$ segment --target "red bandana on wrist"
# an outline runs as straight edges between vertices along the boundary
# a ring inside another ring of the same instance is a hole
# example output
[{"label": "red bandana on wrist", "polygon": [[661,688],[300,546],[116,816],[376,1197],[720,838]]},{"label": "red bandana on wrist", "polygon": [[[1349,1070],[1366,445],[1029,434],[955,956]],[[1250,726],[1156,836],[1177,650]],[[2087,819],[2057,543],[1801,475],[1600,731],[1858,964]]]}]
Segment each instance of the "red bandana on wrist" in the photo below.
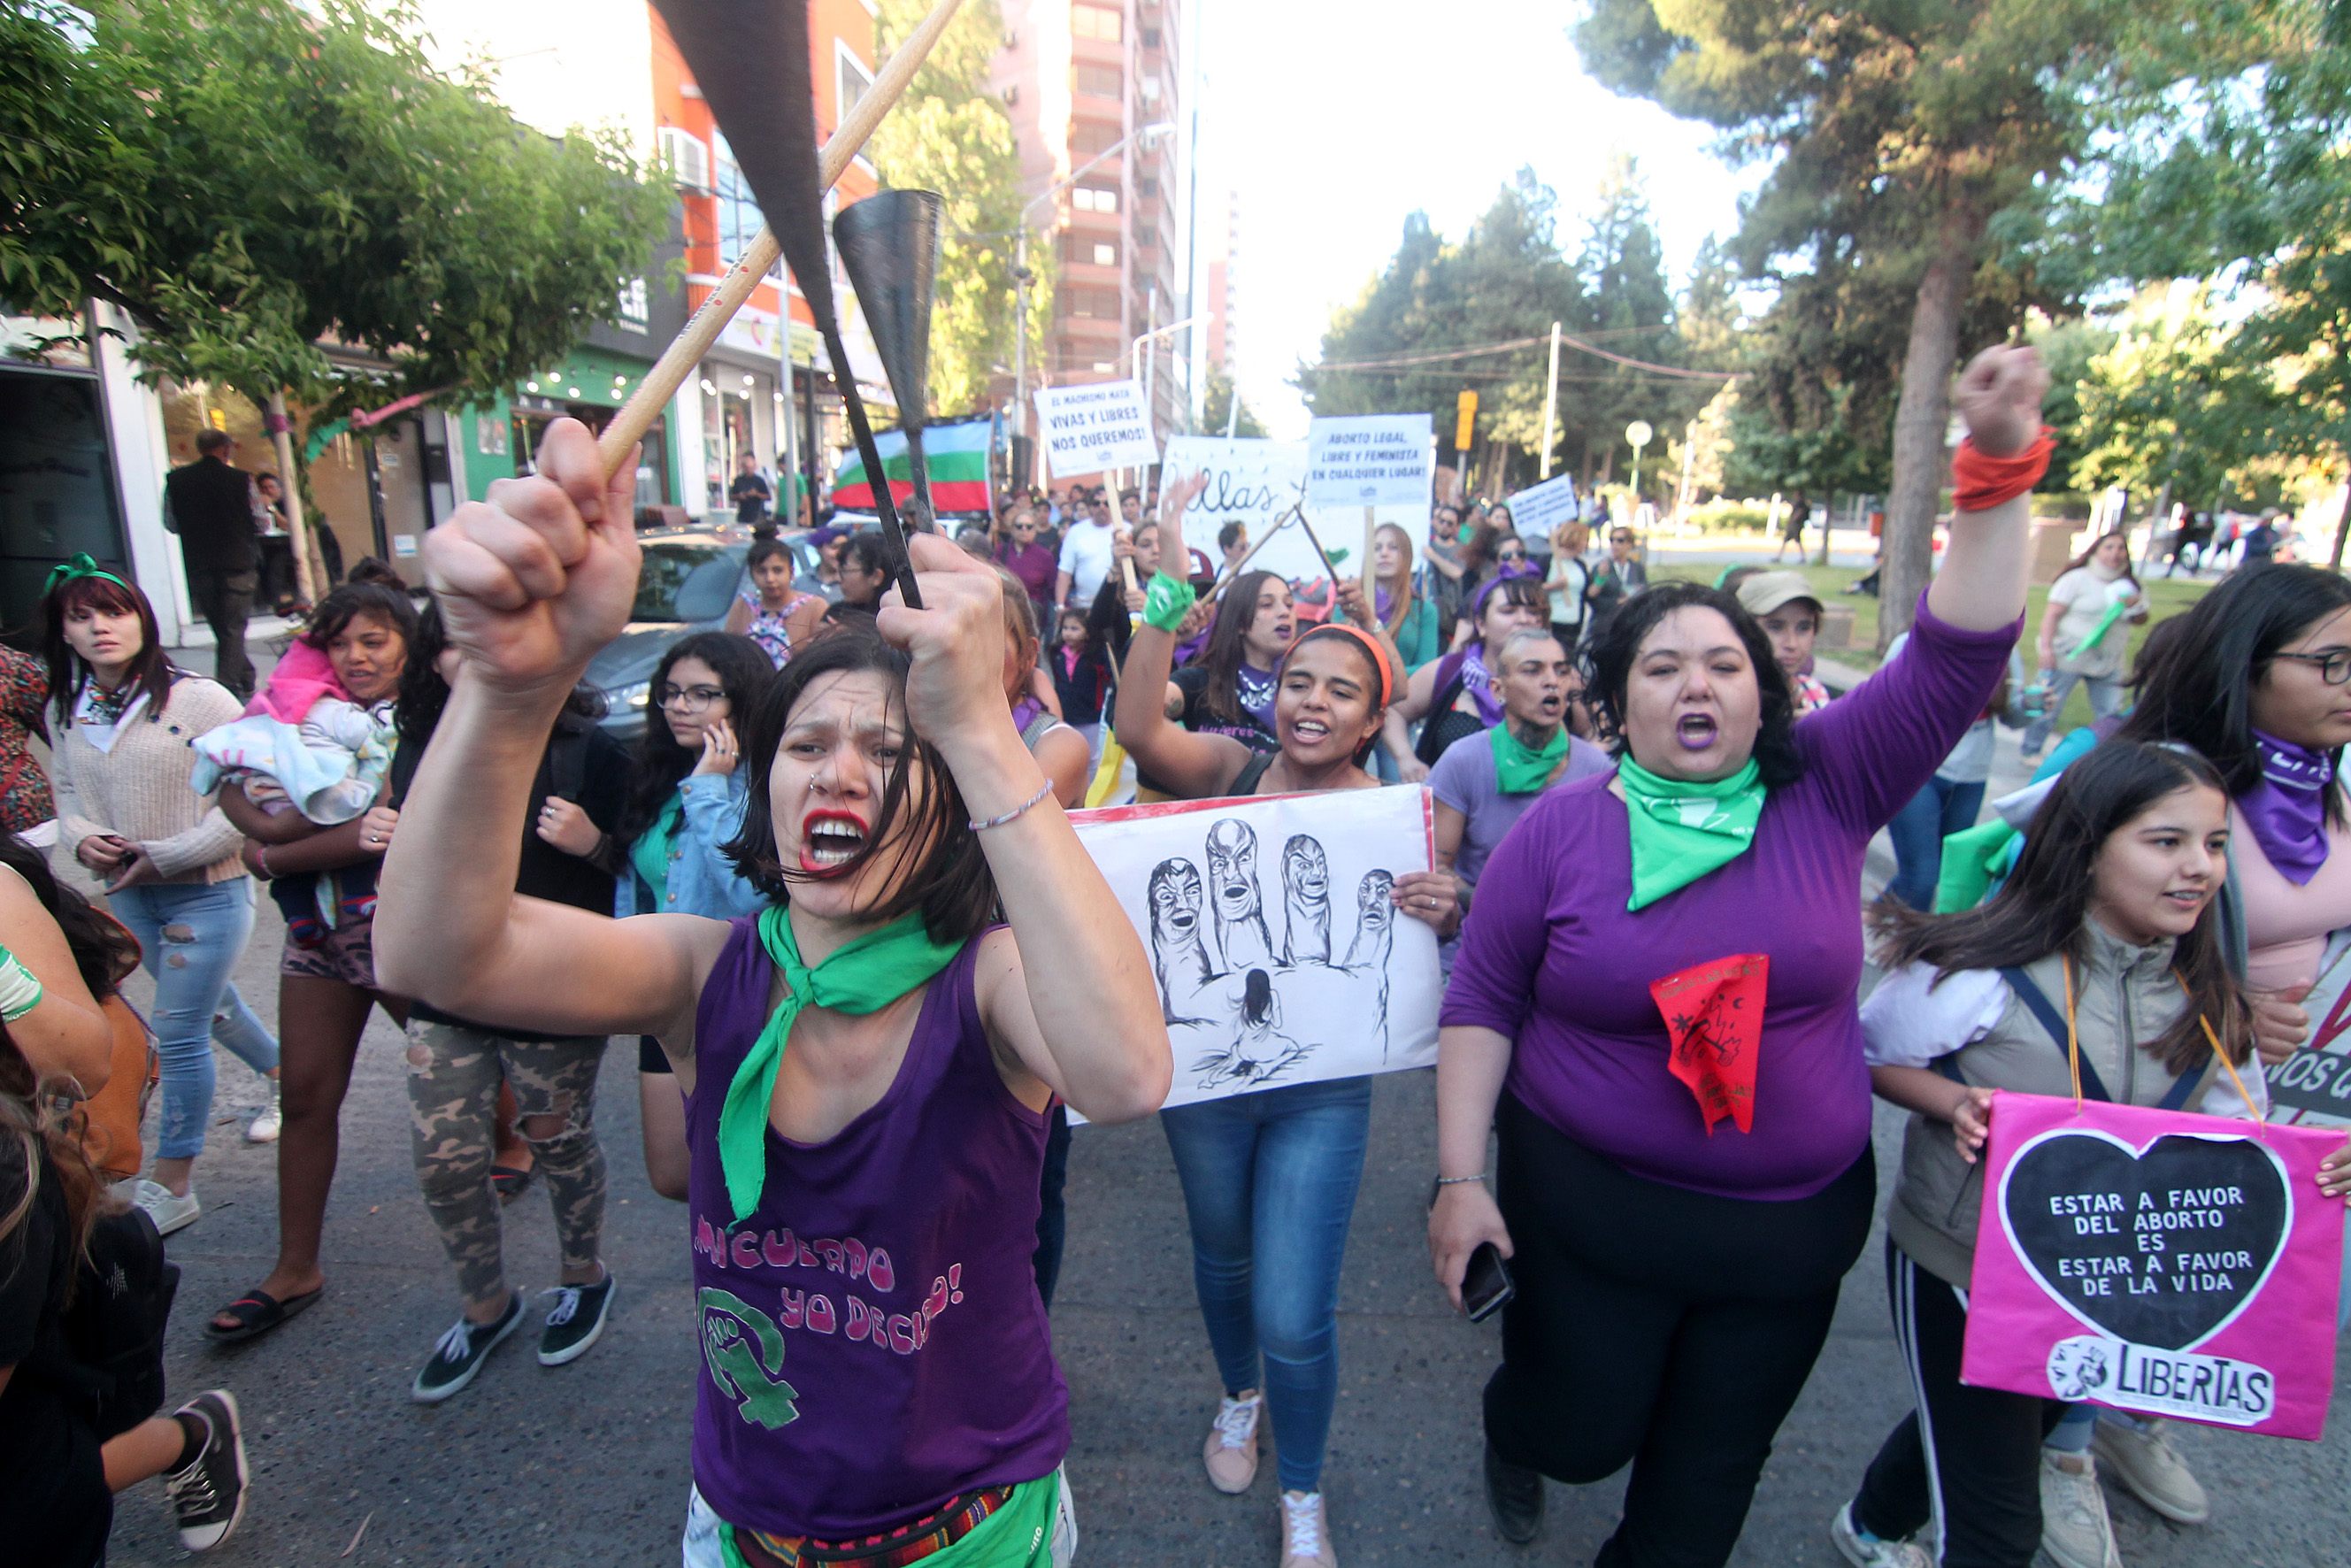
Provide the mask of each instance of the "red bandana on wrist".
[{"label": "red bandana on wrist", "polygon": [[1694,966],[1652,982],[1650,991],[1665,1019],[1672,1043],[1668,1070],[1688,1088],[1697,1101],[1709,1138],[1716,1123],[1729,1117],[1741,1133],[1752,1131],[1755,1084],[1769,969],[1768,955],[1734,955]]},{"label": "red bandana on wrist", "polygon": [[1971,436],[1962,442],[1954,455],[1952,469],[1954,511],[1983,512],[2033,488],[2046,472],[2054,446],[2052,429],[2043,425],[2034,441],[2015,454],[2004,457],[1990,455],[1978,448]]}]

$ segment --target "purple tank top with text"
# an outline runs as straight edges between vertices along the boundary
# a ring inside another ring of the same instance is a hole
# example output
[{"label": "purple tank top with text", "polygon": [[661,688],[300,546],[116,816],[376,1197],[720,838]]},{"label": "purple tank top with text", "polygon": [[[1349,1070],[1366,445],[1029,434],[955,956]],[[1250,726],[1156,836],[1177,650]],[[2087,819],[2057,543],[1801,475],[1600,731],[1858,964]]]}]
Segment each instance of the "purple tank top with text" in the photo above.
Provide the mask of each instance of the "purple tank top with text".
[{"label": "purple tank top with text", "polygon": [[723,1521],[775,1533],[839,1539],[890,1529],[972,1489],[1021,1483],[1052,1472],[1069,1448],[1068,1398],[1031,1267],[1047,1120],[1012,1096],[995,1066],[974,992],[977,939],[929,982],[901,1069],[883,1098],[823,1145],[798,1145],[768,1129],[766,1185],[754,1213],[733,1230],[716,1140],[726,1088],[765,1023],[775,972],[748,918],[739,920],[698,1001],[695,1092],[687,1105],[694,1267],[700,1349],[693,1471],[701,1495]]}]

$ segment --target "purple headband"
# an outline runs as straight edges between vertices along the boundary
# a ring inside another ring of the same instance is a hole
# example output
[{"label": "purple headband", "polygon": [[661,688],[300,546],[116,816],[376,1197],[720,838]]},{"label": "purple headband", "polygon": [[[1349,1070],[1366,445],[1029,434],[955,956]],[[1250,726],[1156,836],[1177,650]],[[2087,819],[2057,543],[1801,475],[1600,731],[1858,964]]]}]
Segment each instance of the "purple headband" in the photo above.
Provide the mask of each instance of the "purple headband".
[{"label": "purple headband", "polygon": [[1508,581],[1532,581],[1540,588],[1540,579],[1532,567],[1520,570],[1502,569],[1496,576],[1481,585],[1472,599],[1471,612],[1473,620],[1481,618],[1489,598]]}]

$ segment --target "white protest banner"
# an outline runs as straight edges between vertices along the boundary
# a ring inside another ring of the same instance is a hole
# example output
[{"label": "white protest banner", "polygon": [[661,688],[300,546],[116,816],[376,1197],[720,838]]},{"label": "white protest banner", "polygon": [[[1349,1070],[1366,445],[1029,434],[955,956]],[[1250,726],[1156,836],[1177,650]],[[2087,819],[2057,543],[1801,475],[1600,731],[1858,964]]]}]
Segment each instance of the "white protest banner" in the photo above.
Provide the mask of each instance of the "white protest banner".
[{"label": "white protest banner", "polygon": [[1578,498],[1572,476],[1562,474],[1510,496],[1508,502],[1513,522],[1520,538],[1548,539],[1558,527],[1578,517]]},{"label": "white protest banner", "polygon": [[1148,950],[1175,1052],[1170,1107],[1275,1086],[1432,1065],[1442,984],[1433,929],[1396,910],[1391,893],[1397,874],[1433,866],[1433,812],[1426,788],[1384,789],[1153,804],[1071,812],[1071,821]]},{"label": "white protest banner", "polygon": [[[1311,580],[1326,574],[1305,528],[1294,519],[1277,533],[1270,533],[1282,517],[1305,499],[1308,444],[1259,439],[1176,435],[1169,439],[1163,465],[1163,484],[1198,472],[1208,476],[1208,489],[1186,510],[1186,545],[1201,549],[1221,567],[1215,541],[1223,524],[1243,522],[1251,545],[1264,545],[1248,562],[1248,570],[1269,570],[1292,580]],[[1361,512],[1354,508],[1339,515],[1315,515],[1313,524],[1328,547],[1349,551],[1339,570],[1350,577],[1361,565],[1355,558]],[[1382,508],[1377,520],[1402,527],[1417,552],[1425,547],[1429,512],[1425,504]]]},{"label": "white protest banner", "polygon": [[1384,506],[1428,507],[1433,470],[1432,423],[1426,413],[1318,418],[1310,422],[1307,501],[1311,507],[1336,509]]},{"label": "white protest banner", "polygon": [[1160,460],[1139,383],[1131,380],[1042,389],[1034,393],[1040,430],[1040,444],[1053,478],[1060,479],[1100,473],[1113,468],[1150,466]]},{"label": "white protest banner", "polygon": [[2351,1124],[2351,928],[2334,932],[2316,968],[2314,987],[2300,1004],[2309,1016],[2311,1028],[2302,1045],[2283,1063],[2264,1071],[2275,1117],[2289,1124],[2336,1127]]}]

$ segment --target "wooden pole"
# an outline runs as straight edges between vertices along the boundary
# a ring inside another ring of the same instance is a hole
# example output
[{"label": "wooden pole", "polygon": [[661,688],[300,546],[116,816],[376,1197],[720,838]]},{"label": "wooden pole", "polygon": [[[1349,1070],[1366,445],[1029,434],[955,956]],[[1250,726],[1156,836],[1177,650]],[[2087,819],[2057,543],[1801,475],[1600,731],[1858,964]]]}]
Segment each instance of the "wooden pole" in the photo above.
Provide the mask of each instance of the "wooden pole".
[{"label": "wooden pole", "polygon": [[308,530],[300,496],[300,475],[291,440],[291,424],[282,390],[273,390],[268,400],[267,421],[278,464],[280,492],[285,500],[287,529],[295,564],[298,594],[303,605],[316,605],[319,594],[310,569]]},{"label": "wooden pole", "polygon": [[1268,541],[1294,517],[1303,517],[1299,507],[1294,506],[1289,511],[1277,517],[1263,536],[1255,542],[1240,559],[1227,570],[1220,570],[1209,591],[1212,598],[1247,569],[1248,564]]},{"label": "wooden pole", "polygon": [[1363,553],[1361,564],[1360,585],[1367,613],[1371,614],[1375,622],[1378,619],[1375,598],[1376,585],[1374,560],[1374,538],[1376,527],[1375,508],[1367,505],[1364,509]]},{"label": "wooden pole", "polygon": [[[599,449],[607,478],[614,475],[728,322],[781,256],[781,247],[768,226],[763,225],[737,263],[686,324],[599,438]],[[961,0],[939,0],[918,28],[901,45],[820,152],[820,189],[830,189],[906,88],[960,6]],[[835,374],[851,374],[847,366],[835,366]]]}]

